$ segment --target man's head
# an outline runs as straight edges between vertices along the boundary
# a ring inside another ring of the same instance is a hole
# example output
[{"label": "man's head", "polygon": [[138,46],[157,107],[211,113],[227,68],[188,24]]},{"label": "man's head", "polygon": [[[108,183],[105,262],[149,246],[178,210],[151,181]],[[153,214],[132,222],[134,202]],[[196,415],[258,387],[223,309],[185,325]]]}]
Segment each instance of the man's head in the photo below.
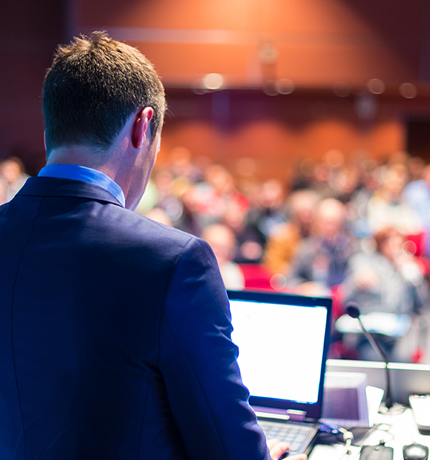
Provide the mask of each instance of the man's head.
[{"label": "man's head", "polygon": [[405,241],[404,237],[396,228],[392,227],[385,227],[378,232],[374,235],[374,239],[376,243],[377,250],[390,260],[393,261],[398,256],[402,253],[402,248]]},{"label": "man's head", "polygon": [[426,165],[423,169],[422,174],[422,176],[428,187],[429,185],[430,187],[430,165]]},{"label": "man's head", "polygon": [[290,219],[297,224],[302,230],[309,229],[314,219],[316,207],[320,199],[318,193],[310,189],[302,189],[294,192],[290,195],[288,202],[288,206],[290,214]]},{"label": "man's head", "polygon": [[112,39],[102,32],[95,32],[89,37],[76,38],[69,46],[58,47],[53,64],[46,74],[43,92],[43,110],[44,114],[47,155],[55,148],[83,145],[96,150],[108,150],[111,146],[131,115],[141,108],[152,107],[151,131],[153,139],[162,126],[166,106],[164,89],[152,65],[137,49]]},{"label": "man's head", "polygon": [[232,261],[233,259],[236,247],[236,238],[234,233],[228,226],[221,224],[213,224],[205,228],[202,233],[202,237],[211,247],[217,259],[218,263],[221,267],[228,262]]},{"label": "man's head", "polygon": [[6,180],[9,185],[13,185],[22,175],[24,171],[24,166],[21,160],[17,157],[10,157],[0,163],[0,176]]},{"label": "man's head", "polygon": [[342,232],[346,217],[346,210],[344,205],[339,201],[332,198],[328,198],[319,203],[316,211],[315,220],[317,233],[320,237],[332,240]]}]

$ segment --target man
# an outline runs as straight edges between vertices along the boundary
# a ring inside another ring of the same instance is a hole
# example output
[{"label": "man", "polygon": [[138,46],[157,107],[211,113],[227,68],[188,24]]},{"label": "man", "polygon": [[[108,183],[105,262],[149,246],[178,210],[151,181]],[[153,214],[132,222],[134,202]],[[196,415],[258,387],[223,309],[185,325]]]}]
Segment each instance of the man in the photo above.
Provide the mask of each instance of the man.
[{"label": "man", "polygon": [[290,286],[296,286],[299,293],[307,295],[326,295],[343,282],[347,263],[349,259],[357,250],[357,243],[345,227],[346,216],[345,207],[339,200],[328,198],[319,203],[315,212],[315,219],[311,234],[302,240],[291,263],[287,281]]},{"label": "man", "polygon": [[[0,271],[0,459],[102,460],[155,459],[270,459],[264,437],[247,402],[248,392],[242,383],[236,361],[237,350],[230,338],[231,328],[228,301],[213,254],[203,240],[151,221],[133,212],[144,191],[157,154],[165,106],[164,90],[150,63],[138,51],[97,32],[89,38],[76,39],[70,46],[59,49],[44,84],[43,99],[47,164],[36,178],[30,178],[14,199],[0,208],[0,242],[3,261]],[[272,456],[279,457],[286,445],[273,442]]]},{"label": "man", "polygon": [[302,241],[310,235],[312,225],[319,198],[318,194],[312,190],[308,189],[300,189],[292,193],[288,200],[287,213],[289,221],[276,225],[271,231],[268,238],[264,258],[264,264],[275,274],[283,274],[288,273],[290,265],[296,254],[297,249]]},{"label": "man", "polygon": [[430,199],[430,165],[426,165],[423,169],[422,174],[422,178],[411,181],[404,189],[402,193],[402,198],[405,204],[411,208],[422,227],[423,232],[418,232],[420,245],[419,250],[423,255],[430,256],[430,215],[429,211]]},{"label": "man", "polygon": [[10,157],[0,163],[0,177],[6,181],[6,202],[13,198],[23,185],[29,176],[24,172],[24,166],[21,161],[18,157]]},{"label": "man", "polygon": [[233,261],[237,245],[236,237],[232,229],[226,225],[222,224],[213,224],[206,227],[200,236],[209,244],[215,255],[225,287],[232,290],[242,290],[245,286],[245,278],[240,266]]}]

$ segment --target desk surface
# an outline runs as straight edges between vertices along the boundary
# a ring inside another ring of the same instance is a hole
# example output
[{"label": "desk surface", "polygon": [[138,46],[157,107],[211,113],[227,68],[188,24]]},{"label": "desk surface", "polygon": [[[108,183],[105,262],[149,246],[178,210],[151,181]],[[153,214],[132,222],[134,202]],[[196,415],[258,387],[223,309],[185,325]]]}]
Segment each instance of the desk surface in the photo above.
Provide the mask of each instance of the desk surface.
[{"label": "desk surface", "polygon": [[[378,445],[381,439],[386,440],[386,445],[394,448],[394,455],[393,460],[403,460],[403,446],[415,442],[428,446],[430,449],[430,436],[426,436],[419,434],[411,409],[407,409],[402,413],[396,413],[395,411],[386,415],[378,414],[376,418],[376,424],[385,425],[380,427],[384,430],[377,430],[371,433],[369,437],[365,440],[364,445]],[[346,454],[344,445],[339,444],[334,446],[318,445],[313,449],[309,460],[359,460],[359,447],[353,446],[350,456]]]}]

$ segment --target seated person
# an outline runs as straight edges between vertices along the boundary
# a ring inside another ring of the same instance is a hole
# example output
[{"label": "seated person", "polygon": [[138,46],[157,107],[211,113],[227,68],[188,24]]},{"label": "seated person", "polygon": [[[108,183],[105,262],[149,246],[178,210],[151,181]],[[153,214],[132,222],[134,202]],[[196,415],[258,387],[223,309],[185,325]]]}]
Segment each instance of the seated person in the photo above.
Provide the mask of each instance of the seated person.
[{"label": "seated person", "polygon": [[375,192],[368,202],[367,207],[368,225],[371,234],[374,234],[386,227],[393,227],[403,234],[414,234],[422,231],[422,224],[419,217],[410,205],[403,199],[402,194],[407,182],[407,172],[404,166],[399,164],[394,164],[383,173],[381,186]]},{"label": "seated person", "polygon": [[343,282],[348,259],[356,252],[356,241],[350,233],[345,229],[345,206],[339,201],[331,197],[320,202],[317,209],[311,235],[307,238],[303,239],[297,249],[297,256],[291,261],[290,271],[287,276],[287,285],[295,287],[299,293],[307,295],[328,295],[335,287]]},{"label": "seated person", "polygon": [[234,233],[228,226],[221,224],[214,224],[207,227],[203,230],[202,237],[211,247],[217,260],[224,283],[227,289],[239,290],[244,289],[245,283],[244,276],[238,264],[233,261],[236,249],[236,238]]},{"label": "seated person", "polygon": [[430,215],[429,211],[430,201],[430,165],[427,165],[423,170],[422,179],[415,180],[409,183],[405,188],[403,192],[402,198],[406,204],[410,206],[414,210],[420,221],[425,234],[424,238],[425,250],[427,256],[430,255]]},{"label": "seated person", "polygon": [[11,157],[0,162],[0,175],[6,182],[6,201],[10,201],[16,194],[21,188],[29,177],[25,172],[24,166],[21,160],[17,157]]},{"label": "seated person", "polygon": [[302,239],[308,237],[314,217],[316,206],[319,200],[318,194],[312,190],[306,189],[293,192],[288,199],[288,213],[289,221],[279,224],[272,229],[268,238],[264,255],[263,262],[273,273],[279,274],[283,274],[288,271],[291,261],[296,254],[297,247]]},{"label": "seated person", "polygon": [[[403,332],[397,328],[395,335],[406,333],[410,323],[407,319],[416,312],[420,312],[429,299],[429,289],[426,281],[415,258],[403,249],[405,240],[398,230],[392,227],[388,227],[379,231],[374,237],[376,245],[376,250],[358,253],[350,259],[342,289],[344,296],[344,304],[353,301],[358,304],[364,322],[366,315],[377,312],[387,314],[391,316],[381,316],[382,320],[373,315],[376,322],[368,323],[370,328],[382,332],[374,338],[392,360],[406,360],[398,355],[401,351],[396,351],[397,339],[388,333],[388,322],[393,320],[392,315],[407,315],[403,323],[393,323],[397,325],[404,324]],[[357,342],[358,358],[368,360],[380,360],[366,339],[360,335]]]}]

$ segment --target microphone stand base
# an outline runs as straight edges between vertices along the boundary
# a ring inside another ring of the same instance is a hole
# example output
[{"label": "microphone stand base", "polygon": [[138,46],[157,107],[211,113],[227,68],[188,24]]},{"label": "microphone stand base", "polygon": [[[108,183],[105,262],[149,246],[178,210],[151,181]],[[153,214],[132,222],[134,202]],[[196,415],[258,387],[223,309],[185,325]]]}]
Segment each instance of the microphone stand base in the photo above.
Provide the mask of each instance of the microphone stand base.
[{"label": "microphone stand base", "polygon": [[382,402],[379,408],[378,413],[384,415],[399,415],[403,413],[406,409],[406,406],[402,404],[398,403],[393,403],[392,407],[388,408],[387,407],[384,402]]}]

